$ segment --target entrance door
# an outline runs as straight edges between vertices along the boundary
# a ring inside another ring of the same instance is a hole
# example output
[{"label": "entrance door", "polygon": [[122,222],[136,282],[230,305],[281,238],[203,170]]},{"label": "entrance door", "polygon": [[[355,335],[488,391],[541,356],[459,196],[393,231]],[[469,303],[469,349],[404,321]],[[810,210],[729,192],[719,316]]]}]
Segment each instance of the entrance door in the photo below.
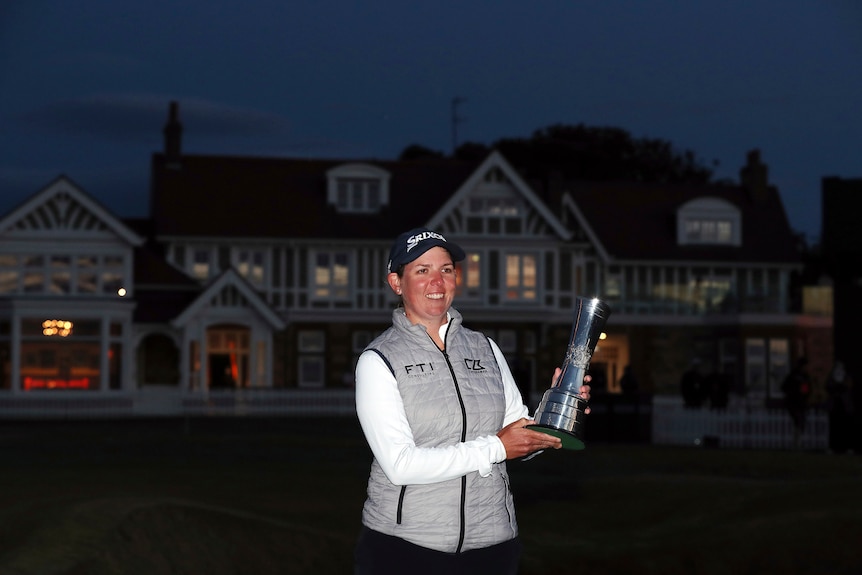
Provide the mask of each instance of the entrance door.
[{"label": "entrance door", "polygon": [[600,389],[612,393],[620,393],[619,380],[625,367],[628,363],[629,354],[627,338],[623,335],[609,335],[599,342],[590,363],[589,371],[595,381],[597,377],[601,380],[600,385],[594,385],[593,390]]},{"label": "entrance door", "polygon": [[232,373],[230,356],[226,354],[209,354],[208,358],[209,362],[210,385],[210,389],[232,389],[236,387],[236,381]]},{"label": "entrance door", "polygon": [[217,326],[207,330],[207,350],[209,382],[210,389],[226,389],[249,386],[249,352],[250,330],[244,327],[236,326]]}]

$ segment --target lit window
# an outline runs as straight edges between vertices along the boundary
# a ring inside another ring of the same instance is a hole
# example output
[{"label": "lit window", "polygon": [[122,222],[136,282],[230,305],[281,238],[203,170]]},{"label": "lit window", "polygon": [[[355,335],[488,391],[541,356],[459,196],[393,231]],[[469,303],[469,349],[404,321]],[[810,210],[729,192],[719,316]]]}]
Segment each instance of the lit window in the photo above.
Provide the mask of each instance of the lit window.
[{"label": "lit window", "polygon": [[605,277],[604,296],[608,299],[617,299],[621,297],[622,293],[622,275],[618,267],[610,267],[606,272]]},{"label": "lit window", "polygon": [[506,216],[511,217],[518,216],[524,213],[522,202],[517,198],[512,196],[510,197],[474,197],[470,198],[467,204],[469,213],[477,215],[494,216]]},{"label": "lit window", "polygon": [[537,297],[536,287],[537,283],[537,267],[535,255],[527,254],[508,254],[505,259],[506,263],[505,270],[506,299],[512,301],[535,301]]},{"label": "lit window", "polygon": [[79,256],[77,259],[77,289],[78,293],[91,294],[98,292],[97,258],[94,256]]},{"label": "lit window", "polygon": [[345,299],[348,297],[349,277],[349,255],[344,252],[321,252],[316,254],[313,273],[314,283],[314,295],[318,298]]},{"label": "lit window", "polygon": [[742,221],[739,208],[729,202],[716,197],[699,197],[687,202],[677,210],[677,240],[680,245],[699,244],[725,245],[740,246],[742,239]]},{"label": "lit window", "polygon": [[15,255],[0,255],[0,294],[5,294],[16,293],[18,290],[18,281],[20,274],[18,268],[18,259]]},{"label": "lit window", "polygon": [[490,170],[476,186],[469,197],[465,199],[459,209],[465,214],[465,228],[468,233],[480,235],[503,235],[507,236],[522,235],[529,229],[528,218],[530,211],[523,197],[516,187],[498,170]]},{"label": "lit window", "polygon": [[44,282],[45,278],[44,259],[42,256],[25,256],[23,259],[23,291],[26,293],[40,293],[44,292]]},{"label": "lit window", "polygon": [[111,294],[116,294],[123,285],[123,258],[120,256],[105,256],[103,261],[102,274],[102,293]]},{"label": "lit window", "polygon": [[256,286],[261,286],[264,282],[264,269],[265,255],[262,250],[254,250],[245,249],[236,251],[236,267],[238,272]]},{"label": "lit window", "polygon": [[699,220],[689,220],[685,221],[685,236],[688,243],[703,243],[726,244],[731,242],[732,236],[732,222],[725,220],[710,220],[703,219]]},{"label": "lit window", "polygon": [[51,257],[50,293],[55,294],[69,294],[71,286],[71,258],[67,255],[62,256],[56,255]]},{"label": "lit window", "polygon": [[210,250],[204,249],[194,249],[192,256],[192,268],[191,270],[192,276],[199,280],[205,280],[209,278],[211,265],[211,254]]},{"label": "lit window", "polygon": [[833,314],[833,290],[832,286],[826,285],[818,286],[803,286],[803,313],[807,314],[831,317]]},{"label": "lit window", "polygon": [[684,291],[682,299],[687,300],[697,312],[713,312],[722,311],[733,294],[733,284],[731,276],[711,275],[693,277],[689,281],[688,288]]},{"label": "lit window", "polygon": [[467,252],[465,260],[459,265],[459,272],[457,276],[458,288],[458,295],[462,297],[479,297],[481,288],[481,257],[480,253],[474,252]]}]

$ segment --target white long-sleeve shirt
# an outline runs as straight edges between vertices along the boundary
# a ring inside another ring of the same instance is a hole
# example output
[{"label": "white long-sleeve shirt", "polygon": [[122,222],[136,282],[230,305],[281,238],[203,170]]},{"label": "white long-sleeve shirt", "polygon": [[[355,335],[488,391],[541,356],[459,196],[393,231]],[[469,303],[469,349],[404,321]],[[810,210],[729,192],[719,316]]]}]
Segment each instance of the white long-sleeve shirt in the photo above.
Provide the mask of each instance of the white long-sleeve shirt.
[{"label": "white long-sleeve shirt", "polygon": [[[396,485],[433,483],[452,479],[477,470],[483,476],[489,476],[493,464],[505,461],[506,453],[502,441],[495,435],[484,436],[466,442],[444,447],[424,448],[416,446],[406,415],[395,377],[378,354],[367,351],[360,355],[356,369],[356,409],[361,426],[373,454],[389,480]],[[529,417],[529,409],[522,402],[521,395],[503,354],[495,342],[491,339],[491,346],[502,375],[505,400],[504,426],[523,417]],[[448,323],[440,327],[441,339],[445,340]]]}]

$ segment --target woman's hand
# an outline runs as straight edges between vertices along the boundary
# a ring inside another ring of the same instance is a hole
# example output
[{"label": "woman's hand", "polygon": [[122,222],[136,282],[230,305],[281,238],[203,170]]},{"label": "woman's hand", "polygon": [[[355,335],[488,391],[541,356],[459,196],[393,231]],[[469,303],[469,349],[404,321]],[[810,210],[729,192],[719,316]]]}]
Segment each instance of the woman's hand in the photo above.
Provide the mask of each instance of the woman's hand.
[{"label": "woman's hand", "polygon": [[[584,383],[579,389],[579,395],[588,402],[590,398],[591,387],[589,384],[592,378],[589,374],[584,377]],[[559,377],[561,372],[561,368],[557,367],[552,378],[552,387]],[[590,414],[590,409],[588,406],[584,411],[585,414]]]},{"label": "woman's hand", "polygon": [[560,438],[527,428],[527,426],[535,423],[535,421],[527,418],[522,418],[502,428],[497,434],[505,448],[507,459],[514,459],[524,457],[536,451],[550,448],[559,449],[563,446]]}]

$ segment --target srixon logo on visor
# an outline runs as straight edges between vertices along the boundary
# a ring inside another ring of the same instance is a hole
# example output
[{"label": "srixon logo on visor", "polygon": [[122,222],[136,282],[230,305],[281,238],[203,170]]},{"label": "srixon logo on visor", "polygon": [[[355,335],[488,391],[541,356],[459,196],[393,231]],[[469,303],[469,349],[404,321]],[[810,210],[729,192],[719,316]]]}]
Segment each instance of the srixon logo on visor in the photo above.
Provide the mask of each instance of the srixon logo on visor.
[{"label": "srixon logo on visor", "polygon": [[445,238],[440,234],[432,231],[428,231],[409,237],[407,240],[407,253],[421,242],[427,239],[438,239],[445,242]]}]

